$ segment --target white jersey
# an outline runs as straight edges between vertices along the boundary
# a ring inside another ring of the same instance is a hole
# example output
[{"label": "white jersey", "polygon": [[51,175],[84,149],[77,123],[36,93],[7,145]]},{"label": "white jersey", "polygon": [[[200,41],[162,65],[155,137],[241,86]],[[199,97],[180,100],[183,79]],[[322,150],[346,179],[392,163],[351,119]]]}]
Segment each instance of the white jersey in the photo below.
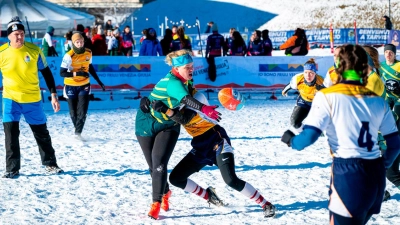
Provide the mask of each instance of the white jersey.
[{"label": "white jersey", "polygon": [[305,119],[304,124],[318,128],[322,131],[326,130],[328,141],[333,157],[348,158],[352,158],[375,159],[380,157],[381,153],[377,144],[378,131],[385,135],[397,132],[396,124],[391,111],[384,99],[378,96],[363,86],[351,84],[340,83],[328,88],[326,88],[318,92],[314,98],[312,106],[307,118]]}]

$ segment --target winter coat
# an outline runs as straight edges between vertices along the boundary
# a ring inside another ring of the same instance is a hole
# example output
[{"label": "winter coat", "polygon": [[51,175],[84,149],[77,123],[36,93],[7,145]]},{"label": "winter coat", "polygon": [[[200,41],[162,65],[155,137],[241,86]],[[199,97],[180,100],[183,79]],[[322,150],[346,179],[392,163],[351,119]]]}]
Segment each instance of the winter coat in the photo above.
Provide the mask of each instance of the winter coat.
[{"label": "winter coat", "polygon": [[107,44],[104,35],[96,34],[92,39],[93,46],[92,47],[92,55],[95,56],[99,56],[106,55],[107,53]]},{"label": "winter coat", "polygon": [[157,56],[157,52],[159,56],[163,56],[163,54],[160,43],[157,38],[154,40],[144,39],[140,49],[139,56]]},{"label": "winter coat", "polygon": [[185,34],[184,39],[185,47],[182,46],[181,40],[180,40],[178,35],[174,35],[171,44],[171,51],[175,51],[183,49],[186,49],[192,51],[192,46],[189,37],[186,35]]}]

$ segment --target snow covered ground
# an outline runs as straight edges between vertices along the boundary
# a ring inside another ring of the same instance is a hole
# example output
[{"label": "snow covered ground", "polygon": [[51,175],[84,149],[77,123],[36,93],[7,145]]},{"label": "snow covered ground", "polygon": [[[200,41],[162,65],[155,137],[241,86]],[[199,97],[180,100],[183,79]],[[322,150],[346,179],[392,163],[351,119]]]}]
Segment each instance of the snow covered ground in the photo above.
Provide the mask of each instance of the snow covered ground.
[{"label": "snow covered ground", "polygon": [[[251,93],[245,108],[234,112],[221,108],[222,118],[221,124],[230,135],[235,152],[237,175],[254,186],[270,201],[277,206],[277,214],[275,218],[264,219],[259,206],[225,185],[217,167],[208,167],[191,177],[203,187],[214,186],[219,196],[230,205],[222,208],[211,207],[202,199],[172,186],[171,210],[167,212],[161,211],[159,221],[150,220],[146,215],[151,203],[151,182],[147,166],[134,133],[136,109],[90,110],[83,135],[86,141],[73,140],[73,128],[67,110],[55,114],[47,110],[49,129],[60,167],[66,171],[61,175],[46,176],[43,168],[33,136],[27,124],[22,121],[20,138],[22,157],[21,177],[13,180],[0,179],[0,224],[218,224],[328,224],[328,192],[331,159],[325,138],[321,138],[312,146],[301,152],[293,151],[280,142],[280,136],[289,126],[289,118],[295,102],[293,96],[287,98],[279,97],[279,101],[265,100],[271,95],[266,93]],[[392,199],[383,204],[381,213],[370,220],[369,224],[400,224],[400,191],[388,183],[388,189],[392,195]],[[190,149],[190,136],[183,130],[170,161],[169,172]],[[0,152],[0,168],[3,173],[5,166],[5,150]],[[211,95],[211,104],[218,104],[215,93]],[[111,104],[121,104],[126,100],[122,100]],[[4,144],[1,140],[0,147],[4,150]],[[2,131],[0,139],[5,140]],[[244,95],[249,97],[249,92]]]}]

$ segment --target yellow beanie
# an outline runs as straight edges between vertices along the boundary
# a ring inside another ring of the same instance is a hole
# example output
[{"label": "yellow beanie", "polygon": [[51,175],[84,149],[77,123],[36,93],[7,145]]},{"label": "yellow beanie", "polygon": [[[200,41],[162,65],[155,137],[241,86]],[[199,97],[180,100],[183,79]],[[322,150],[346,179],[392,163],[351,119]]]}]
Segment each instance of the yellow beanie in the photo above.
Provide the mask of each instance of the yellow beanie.
[{"label": "yellow beanie", "polygon": [[73,44],[76,40],[80,39],[84,39],[82,35],[81,36],[80,32],[75,33],[73,34],[71,39],[72,41]]}]

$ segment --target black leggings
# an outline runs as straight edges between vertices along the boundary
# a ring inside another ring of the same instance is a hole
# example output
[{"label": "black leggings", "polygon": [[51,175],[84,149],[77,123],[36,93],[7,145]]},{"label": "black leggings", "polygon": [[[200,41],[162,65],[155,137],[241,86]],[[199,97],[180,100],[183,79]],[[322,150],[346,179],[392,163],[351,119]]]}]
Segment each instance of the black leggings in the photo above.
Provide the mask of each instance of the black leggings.
[{"label": "black leggings", "polygon": [[137,138],[142,150],[149,168],[152,179],[152,190],[153,202],[161,202],[162,196],[169,191],[169,187],[167,181],[167,165],[176,143],[179,136],[179,133],[171,129],[167,129],[158,133],[155,137],[149,137],[137,136]]},{"label": "black leggings", "polygon": [[[170,175],[169,180],[171,184],[182,189],[186,187],[187,182],[187,178],[195,172],[199,172],[199,171],[208,164],[201,164],[194,160],[189,153],[189,154],[184,157],[175,167],[172,171]],[[245,182],[237,177],[235,171],[234,154],[230,153],[221,153],[217,158],[217,165],[226,184],[238,191],[242,191],[245,185]]]},{"label": "black leggings", "polygon": [[68,98],[67,100],[69,108],[70,116],[74,126],[75,130],[75,134],[81,134],[84,126],[85,124],[87,114],[89,103],[90,100],[89,95],[80,95],[75,98]]},{"label": "black leggings", "polygon": [[310,110],[306,108],[298,106],[294,106],[296,107],[294,108],[290,119],[291,121],[291,125],[296,129],[301,127],[302,125],[303,120],[306,118]]}]

